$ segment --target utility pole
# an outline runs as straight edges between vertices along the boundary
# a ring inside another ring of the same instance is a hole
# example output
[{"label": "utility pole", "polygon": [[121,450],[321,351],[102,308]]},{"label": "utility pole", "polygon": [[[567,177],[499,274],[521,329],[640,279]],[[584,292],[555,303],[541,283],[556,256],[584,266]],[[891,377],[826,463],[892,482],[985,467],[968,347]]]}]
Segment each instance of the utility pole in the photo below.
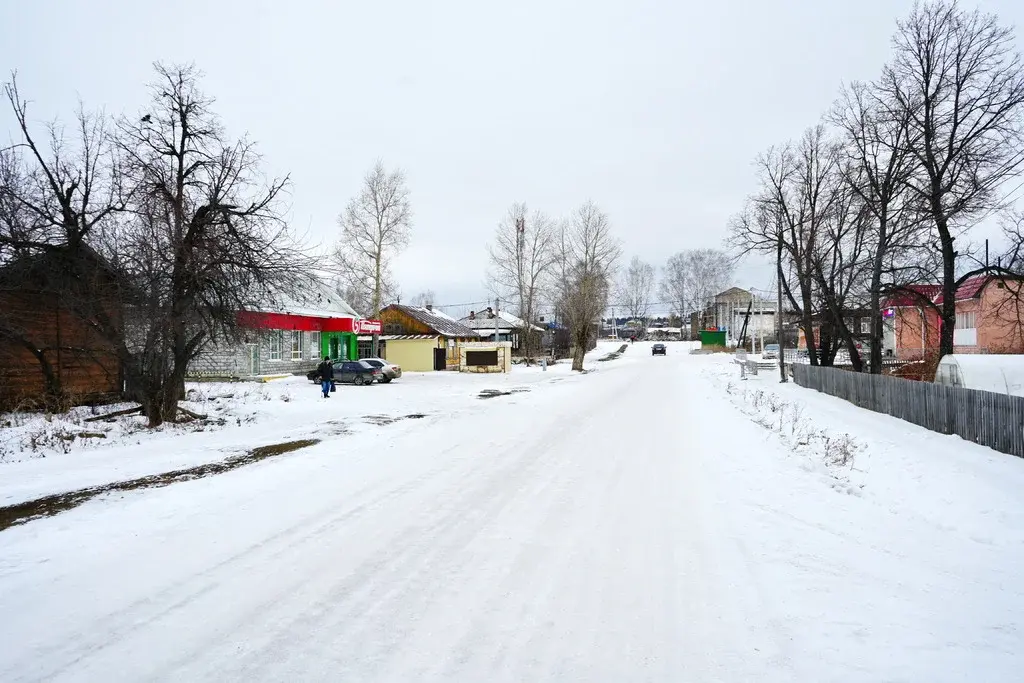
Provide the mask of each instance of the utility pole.
[{"label": "utility pole", "polygon": [[781,229],[779,235],[779,243],[777,251],[778,255],[778,265],[776,277],[777,281],[777,328],[779,351],[779,363],[781,383],[787,383],[788,379],[785,364],[785,348],[783,332],[783,310],[782,287],[782,264],[781,260],[782,252]]}]

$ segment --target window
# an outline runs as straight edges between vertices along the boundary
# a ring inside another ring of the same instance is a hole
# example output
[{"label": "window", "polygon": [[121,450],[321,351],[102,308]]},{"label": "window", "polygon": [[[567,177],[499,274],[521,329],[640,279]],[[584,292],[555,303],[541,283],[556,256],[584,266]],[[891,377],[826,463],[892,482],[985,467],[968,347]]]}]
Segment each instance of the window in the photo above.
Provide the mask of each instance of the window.
[{"label": "window", "polygon": [[303,333],[300,331],[293,331],[291,334],[291,360],[296,361],[302,360],[302,347]]},{"label": "window", "polygon": [[466,356],[466,364],[469,366],[498,366],[498,350],[489,351],[482,350],[480,351],[467,351]]},{"label": "window", "polygon": [[385,323],[383,327],[384,334],[389,335],[398,335],[403,334],[402,325],[398,323]]},{"label": "window", "polygon": [[956,313],[955,329],[976,329],[976,312],[971,311],[969,312],[960,312]]},{"label": "window", "polygon": [[270,333],[270,360],[280,360],[282,355],[283,339],[283,331],[274,331]]},{"label": "window", "polygon": [[860,326],[861,334],[870,334],[871,330],[871,320],[862,320]]},{"label": "window", "polygon": [[310,332],[310,358],[314,359],[318,359],[321,357],[320,340],[320,332]]}]

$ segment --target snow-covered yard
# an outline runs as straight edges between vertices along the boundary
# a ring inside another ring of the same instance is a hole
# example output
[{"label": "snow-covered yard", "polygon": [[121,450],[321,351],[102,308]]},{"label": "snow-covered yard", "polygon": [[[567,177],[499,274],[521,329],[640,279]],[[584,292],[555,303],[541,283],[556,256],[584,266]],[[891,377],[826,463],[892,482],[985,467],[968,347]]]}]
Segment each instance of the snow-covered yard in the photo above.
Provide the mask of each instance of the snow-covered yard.
[{"label": "snow-covered yard", "polygon": [[[38,413],[0,414],[3,438],[0,442],[0,507],[47,495],[216,462],[258,447],[289,440],[363,434],[366,438],[391,438],[393,430],[381,431],[381,423],[411,415],[423,415],[425,419],[451,418],[480,409],[481,391],[527,391],[571,377],[570,361],[561,361],[546,368],[515,366],[510,374],[410,373],[389,384],[366,387],[339,384],[330,399],[323,399],[318,385],[296,376],[265,382],[189,383],[184,407],[209,419],[180,425],[167,424],[156,430],[148,430],[142,416],[125,416],[87,423],[89,418],[115,412],[133,404],[78,408],[65,415],[46,416]],[[598,367],[597,360],[621,345],[603,342],[587,357],[591,368]]]},{"label": "snow-covered yard", "polygon": [[[590,374],[573,375],[563,368],[517,371],[507,378],[428,375],[390,386],[345,390],[326,402],[300,381],[266,387],[292,393],[291,401],[238,402],[232,410],[261,411],[255,423],[196,434],[145,434],[135,455],[160,461],[319,433],[323,440],[314,446],[217,476],[97,498],[73,510],[0,531],[0,680],[593,681],[1010,681],[1024,668],[1024,589],[1018,579],[1024,553],[1024,461],[872,413],[765,375],[743,382],[727,356],[692,356],[673,343],[664,359],[640,344]],[[52,474],[93,456],[108,464],[78,470],[76,482],[129,460],[113,446],[0,466],[5,473],[47,462]],[[365,416],[415,413],[428,417],[382,425]],[[530,388],[491,400],[476,398],[488,389]],[[3,477],[4,491],[30,491],[28,480],[10,487]]]}]

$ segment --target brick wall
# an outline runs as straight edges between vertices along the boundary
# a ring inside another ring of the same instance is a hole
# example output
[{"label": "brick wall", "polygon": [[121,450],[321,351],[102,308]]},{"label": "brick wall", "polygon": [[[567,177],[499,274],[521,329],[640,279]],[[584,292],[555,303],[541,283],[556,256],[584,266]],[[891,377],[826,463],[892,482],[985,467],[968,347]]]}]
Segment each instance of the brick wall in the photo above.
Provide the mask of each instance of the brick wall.
[{"label": "brick wall", "polygon": [[280,359],[272,359],[272,337],[282,331],[249,332],[241,341],[212,343],[191,363],[189,371],[190,376],[211,376],[244,377],[252,376],[250,353],[251,345],[256,345],[259,355],[258,374],[263,375],[304,373],[316,367],[319,357],[316,333],[302,332],[301,347],[301,360],[292,360],[291,347],[291,331],[283,331],[280,348]]},{"label": "brick wall", "polygon": [[[121,367],[112,347],[89,326],[70,311],[60,310],[55,296],[37,292],[9,292],[0,292],[0,308],[7,324],[44,356],[59,379],[66,403],[72,405],[112,399],[121,393]],[[45,397],[45,380],[39,361],[23,344],[11,339],[0,339],[0,405],[11,406],[26,402],[42,402]]]}]

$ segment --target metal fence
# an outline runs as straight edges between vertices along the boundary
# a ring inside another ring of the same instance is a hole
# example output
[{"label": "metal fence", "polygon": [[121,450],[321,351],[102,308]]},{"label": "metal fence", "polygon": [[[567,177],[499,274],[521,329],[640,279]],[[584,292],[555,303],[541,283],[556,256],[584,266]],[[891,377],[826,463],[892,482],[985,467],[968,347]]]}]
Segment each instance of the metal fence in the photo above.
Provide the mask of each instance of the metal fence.
[{"label": "metal fence", "polygon": [[956,434],[967,440],[1019,457],[1024,457],[1024,397],[1013,396],[886,376],[852,372],[839,369],[793,364],[794,381],[799,385],[844,399],[860,407],[890,415],[943,434]]}]

